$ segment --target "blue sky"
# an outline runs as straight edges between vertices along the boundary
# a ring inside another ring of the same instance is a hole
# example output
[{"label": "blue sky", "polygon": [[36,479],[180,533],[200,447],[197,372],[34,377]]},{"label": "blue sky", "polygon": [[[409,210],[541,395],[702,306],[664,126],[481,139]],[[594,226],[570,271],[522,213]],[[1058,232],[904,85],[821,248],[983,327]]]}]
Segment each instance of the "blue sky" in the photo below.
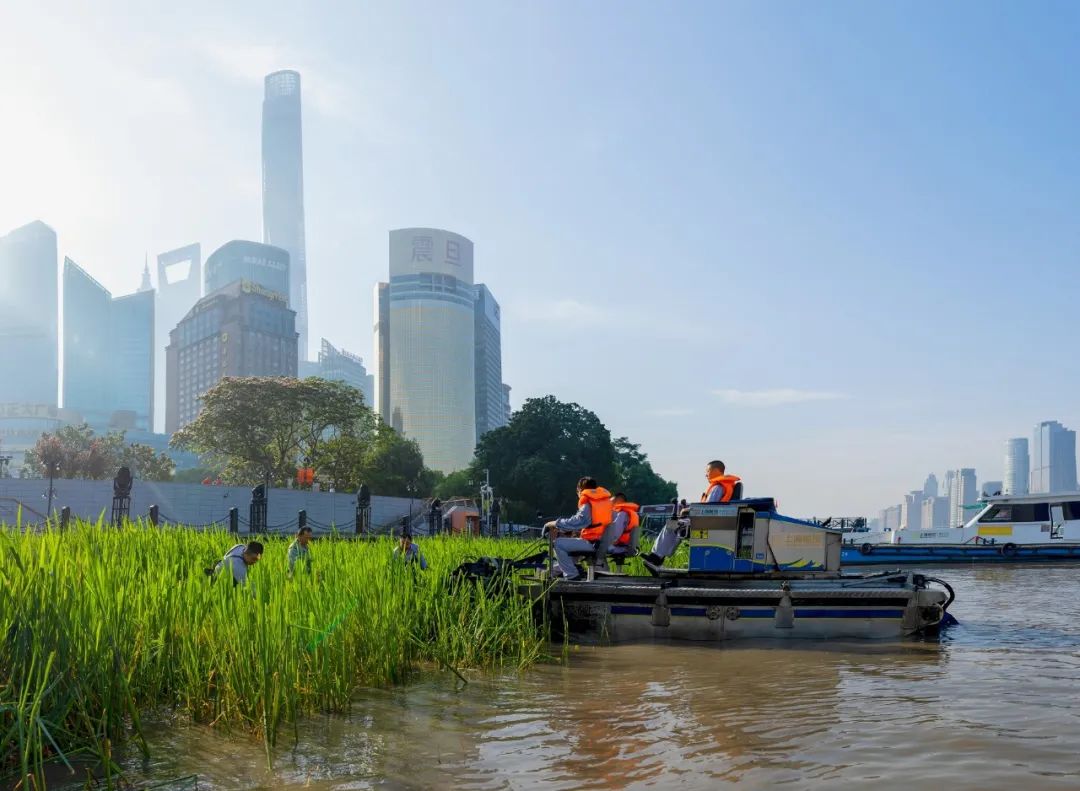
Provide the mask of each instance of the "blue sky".
[{"label": "blue sky", "polygon": [[144,255],[199,240],[206,254],[230,238],[260,238],[259,126],[262,75],[276,68],[298,68],[303,74],[305,158],[311,333],[371,357],[371,284],[385,276],[388,229],[425,224],[461,232],[476,243],[476,272],[503,304],[504,370],[516,404],[550,392],[595,410],[615,434],[630,435],[688,498],[699,493],[702,461],[721,456],[755,494],[775,494],[786,511],[801,514],[872,513],[946,467],[976,466],[980,479],[1001,477],[1004,438],[1027,435],[1039,419],[1080,424],[1077,367],[1078,242],[1080,7],[1067,3],[456,3],[312,4],[192,3],[151,11],[143,4],[9,3],[0,8],[0,108],[0,230],[40,217],[58,230],[61,249],[118,294],[135,290]]}]

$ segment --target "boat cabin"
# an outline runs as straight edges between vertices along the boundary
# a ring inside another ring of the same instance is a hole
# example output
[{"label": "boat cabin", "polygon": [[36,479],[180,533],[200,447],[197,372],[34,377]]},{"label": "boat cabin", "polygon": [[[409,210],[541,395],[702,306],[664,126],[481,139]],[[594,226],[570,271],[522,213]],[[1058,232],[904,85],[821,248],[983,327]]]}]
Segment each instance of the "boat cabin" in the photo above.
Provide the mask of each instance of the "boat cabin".
[{"label": "boat cabin", "polygon": [[688,571],[693,572],[723,572],[746,573],[805,571],[839,571],[842,531],[778,514],[773,498],[756,498],[720,504],[690,504],[689,509],[689,537],[690,553]]}]

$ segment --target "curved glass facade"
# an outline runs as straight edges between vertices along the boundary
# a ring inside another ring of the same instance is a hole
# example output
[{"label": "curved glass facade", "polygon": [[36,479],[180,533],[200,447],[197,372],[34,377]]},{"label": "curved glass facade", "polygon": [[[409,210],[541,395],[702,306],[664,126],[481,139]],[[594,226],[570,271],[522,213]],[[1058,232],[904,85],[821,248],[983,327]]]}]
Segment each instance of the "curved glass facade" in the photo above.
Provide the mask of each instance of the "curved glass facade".
[{"label": "curved glass facade", "polygon": [[474,332],[473,245],[468,239],[445,230],[414,228],[390,232],[390,279],[388,301],[389,335],[388,352],[389,398],[392,414],[400,414],[400,427],[405,436],[417,440],[428,467],[446,472],[462,469],[471,461],[476,442]]}]

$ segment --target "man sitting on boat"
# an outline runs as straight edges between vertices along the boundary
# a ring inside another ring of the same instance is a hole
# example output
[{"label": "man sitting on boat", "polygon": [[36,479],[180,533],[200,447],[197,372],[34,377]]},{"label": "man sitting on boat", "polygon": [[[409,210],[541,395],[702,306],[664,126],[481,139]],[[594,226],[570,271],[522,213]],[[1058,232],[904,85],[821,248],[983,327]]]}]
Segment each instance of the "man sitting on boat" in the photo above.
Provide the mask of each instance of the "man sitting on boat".
[{"label": "man sitting on boat", "polygon": [[638,512],[640,505],[628,501],[627,497],[623,492],[618,492],[612,498],[614,514],[611,530],[605,533],[605,539],[609,534],[614,536],[614,542],[609,546],[618,547],[627,547],[631,541],[631,533],[640,523]]},{"label": "man sitting on boat", "polygon": [[[572,534],[556,537],[554,543],[554,552],[562,575],[568,580],[576,580],[580,575],[570,553],[597,552],[597,565],[606,564],[606,558],[605,533],[614,520],[614,510],[611,492],[599,486],[594,478],[583,477],[577,482],[578,510],[572,517],[564,517],[547,523],[546,527],[551,532]],[[613,543],[619,536],[615,536],[609,539]]]},{"label": "man sitting on boat", "polygon": [[[731,501],[735,492],[736,485],[740,480],[739,476],[727,475],[725,464],[719,460],[712,460],[707,465],[705,471],[709,485],[701,497],[700,503],[723,503]],[[685,525],[670,520],[661,530],[656,539],[651,552],[642,556],[643,560],[655,566],[660,566],[675,552],[683,536],[682,533]]]}]

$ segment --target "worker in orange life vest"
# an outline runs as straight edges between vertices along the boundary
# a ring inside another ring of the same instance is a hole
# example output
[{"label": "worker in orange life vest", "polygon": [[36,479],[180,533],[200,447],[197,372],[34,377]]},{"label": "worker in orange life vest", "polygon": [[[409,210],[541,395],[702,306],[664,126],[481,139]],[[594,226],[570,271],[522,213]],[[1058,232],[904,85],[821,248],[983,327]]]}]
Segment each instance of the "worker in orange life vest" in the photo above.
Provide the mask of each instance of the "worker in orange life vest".
[{"label": "worker in orange life vest", "polygon": [[[614,511],[611,493],[606,489],[599,486],[594,478],[583,477],[577,482],[578,510],[573,516],[561,518],[548,523],[547,528],[555,533],[569,533],[554,539],[554,550],[559,569],[568,581],[579,578],[578,570],[569,552],[591,552],[599,548],[605,532],[613,520]],[[607,567],[603,555],[598,557]]]},{"label": "worker in orange life vest", "polygon": [[[738,476],[727,475],[724,463],[719,460],[712,460],[707,465],[705,471],[708,487],[701,497],[700,503],[720,503],[729,502],[734,494],[735,484],[741,480]],[[643,556],[644,560],[654,565],[660,565],[675,552],[682,537],[679,530],[669,526],[671,521],[659,533],[651,552]]]},{"label": "worker in orange life vest", "polygon": [[611,531],[615,536],[612,546],[619,547],[629,546],[632,531],[640,524],[638,504],[629,502],[623,492],[617,492],[613,498],[614,517]]}]

